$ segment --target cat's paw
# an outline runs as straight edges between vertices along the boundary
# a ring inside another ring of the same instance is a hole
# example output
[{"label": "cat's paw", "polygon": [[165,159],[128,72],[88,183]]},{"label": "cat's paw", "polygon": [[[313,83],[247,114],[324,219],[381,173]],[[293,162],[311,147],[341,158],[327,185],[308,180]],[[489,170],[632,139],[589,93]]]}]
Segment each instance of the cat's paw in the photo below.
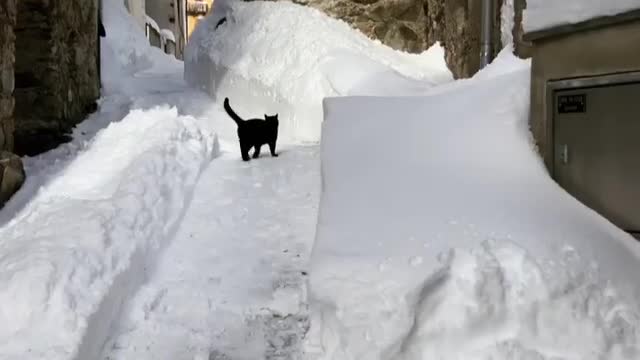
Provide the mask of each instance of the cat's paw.
[{"label": "cat's paw", "polygon": [[272,154],[273,157],[277,157],[280,155],[276,153],[277,154]]}]

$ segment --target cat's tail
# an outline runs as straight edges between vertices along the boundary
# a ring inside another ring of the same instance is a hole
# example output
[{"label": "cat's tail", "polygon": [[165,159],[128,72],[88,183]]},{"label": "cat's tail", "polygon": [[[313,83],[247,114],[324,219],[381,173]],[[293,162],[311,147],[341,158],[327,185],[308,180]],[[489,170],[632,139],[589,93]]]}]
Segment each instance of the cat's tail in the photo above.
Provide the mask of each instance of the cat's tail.
[{"label": "cat's tail", "polygon": [[243,121],[244,123],[244,120],[236,114],[229,104],[229,99],[225,97],[224,104],[224,108],[228,115],[236,122],[239,127]]}]

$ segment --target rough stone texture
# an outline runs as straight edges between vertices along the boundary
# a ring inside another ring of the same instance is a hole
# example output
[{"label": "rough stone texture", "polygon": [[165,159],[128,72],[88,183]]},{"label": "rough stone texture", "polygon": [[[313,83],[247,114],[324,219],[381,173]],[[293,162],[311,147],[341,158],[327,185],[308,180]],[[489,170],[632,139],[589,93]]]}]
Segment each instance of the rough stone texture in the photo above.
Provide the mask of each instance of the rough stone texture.
[{"label": "rough stone texture", "polygon": [[380,40],[384,43],[393,48],[410,52],[420,52],[427,48],[426,27],[427,21],[424,10],[424,0],[294,0],[294,2],[316,8],[335,18],[343,20],[370,37]]},{"label": "rough stone texture", "polygon": [[515,54],[522,58],[530,58],[533,50],[533,44],[523,39],[524,34],[524,30],[522,24],[523,16],[523,12],[526,8],[526,0],[514,0],[515,8],[515,22],[513,31],[513,35],[515,48]]},{"label": "rough stone texture", "polygon": [[15,151],[19,154],[33,155],[50,149],[67,140],[71,128],[83,119],[89,111],[95,110],[95,101],[99,96],[100,86],[98,68],[98,39],[97,32],[98,0],[63,0],[59,1],[37,0],[20,0],[18,4],[18,16],[15,30],[16,38],[15,100]]},{"label": "rough stone texture", "polygon": [[11,196],[21,188],[25,180],[25,173],[21,159],[17,156],[7,151],[0,151],[0,208],[9,200]]},{"label": "rough stone texture", "polygon": [[2,0],[0,3],[0,150],[11,150],[13,146],[13,131],[14,123],[13,118],[14,100],[13,96],[14,84],[14,29],[16,18],[16,0]]}]

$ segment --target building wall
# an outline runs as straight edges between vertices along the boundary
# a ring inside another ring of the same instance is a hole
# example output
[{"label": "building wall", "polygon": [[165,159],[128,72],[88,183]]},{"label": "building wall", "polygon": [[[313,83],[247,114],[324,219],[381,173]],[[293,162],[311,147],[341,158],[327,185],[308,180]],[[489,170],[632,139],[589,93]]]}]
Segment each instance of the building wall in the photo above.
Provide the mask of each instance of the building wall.
[{"label": "building wall", "polygon": [[[198,23],[203,17],[201,16],[193,16],[189,15],[188,17],[187,15],[187,32],[189,38],[191,35]],[[213,8],[214,1],[212,0],[201,0],[209,5],[209,9]],[[195,1],[193,0],[188,0],[185,2],[191,1]]]},{"label": "building wall", "polygon": [[160,29],[168,29],[172,31],[176,39],[176,56],[182,59],[185,42],[185,33],[183,26],[182,16],[179,12],[179,7],[178,0],[154,0],[146,2],[146,11],[147,15],[154,19],[157,23]]},{"label": "building wall", "polygon": [[14,83],[14,30],[16,15],[16,0],[4,0],[0,2],[0,151],[5,150],[12,150],[13,146],[13,130],[14,124],[13,117],[14,101],[13,97]]},{"label": "building wall", "polygon": [[68,139],[67,135],[74,126],[85,118],[87,114],[95,109],[95,100],[100,96],[100,77],[98,71],[98,39],[97,30],[98,0],[69,0],[44,3],[40,0],[19,0],[17,23],[15,30],[16,40],[15,91],[15,131],[14,142],[16,154],[34,154],[51,149]]},{"label": "building wall", "polygon": [[[125,5],[129,12],[135,19],[139,25],[141,29],[145,29],[146,17],[146,0],[125,0]],[[112,0],[103,0],[106,1],[114,1]],[[151,2],[155,0],[151,0],[149,1]]]},{"label": "building wall", "polygon": [[[416,53],[422,52],[439,40],[444,47],[447,63],[456,78],[471,77],[479,68],[481,12],[481,0],[374,0],[370,1],[354,0],[293,0],[298,3],[316,8],[335,18],[343,20],[366,35],[398,50]],[[500,11],[503,0],[495,0],[496,7],[493,31],[494,54],[502,48],[500,28]],[[522,11],[525,6],[525,0],[516,0],[516,36],[522,17]]]},{"label": "building wall", "polygon": [[550,170],[553,162],[552,146],[552,120],[547,113],[549,104],[547,85],[549,81],[578,77],[595,76],[621,72],[640,71],[640,20],[632,22],[610,26],[604,28],[551,37],[535,41],[532,53],[531,107],[530,120],[532,132],[547,166]]}]

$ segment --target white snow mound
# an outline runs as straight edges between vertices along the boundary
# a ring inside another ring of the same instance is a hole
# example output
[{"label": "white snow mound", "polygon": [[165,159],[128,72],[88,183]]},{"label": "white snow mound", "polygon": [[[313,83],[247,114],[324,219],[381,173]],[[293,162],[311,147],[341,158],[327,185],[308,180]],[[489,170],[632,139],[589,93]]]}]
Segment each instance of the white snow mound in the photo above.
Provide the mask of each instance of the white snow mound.
[{"label": "white snow mound", "polygon": [[143,31],[121,1],[115,0],[105,0],[102,6],[102,14],[106,35],[101,42],[101,80],[103,88],[103,96],[115,93],[124,94],[130,94],[135,91],[130,84],[130,77],[135,73],[153,68],[160,69],[182,67],[182,62],[178,60],[172,55],[167,55],[160,48],[151,47]]},{"label": "white snow mound", "polygon": [[[640,315],[638,303],[640,286],[635,270],[640,266],[640,247],[632,238],[571,197],[551,180],[533,147],[527,124],[529,101],[529,63],[515,59],[506,48],[496,62],[475,78],[422,97],[351,97],[325,99],[322,142],[322,191],[316,239],[311,258],[309,294],[312,317],[307,347],[310,358],[338,360],[349,359],[385,360],[452,359],[500,360],[515,359],[555,360],[640,359]],[[509,69],[500,74],[496,65]]]},{"label": "white snow mound", "polygon": [[526,32],[538,31],[557,26],[577,23],[600,17],[617,15],[626,12],[640,9],[640,1],[636,0],[564,0],[560,1],[556,0],[527,0],[526,8],[523,14],[523,27]]},{"label": "white snow mound", "polygon": [[0,229],[0,321],[0,359],[96,359],[112,323],[117,317],[122,301],[143,282],[157,252],[171,235],[183,212],[199,174],[217,150],[215,136],[202,132],[194,118],[178,116],[176,108],[163,107],[149,110],[135,110],[120,122],[111,125],[97,134],[92,143],[55,180],[44,186],[31,203],[8,224]]},{"label": "white snow mound", "polygon": [[[243,117],[261,117],[265,113],[279,113],[281,137],[296,141],[319,141],[322,118],[322,99],[327,96],[368,94],[373,95],[389,94],[407,88],[406,84],[421,89],[453,79],[446,65],[442,48],[438,44],[422,54],[410,54],[396,51],[368,38],[342,21],[333,19],[317,10],[287,2],[264,2],[216,1],[211,14],[196,28],[187,47],[185,57],[185,78],[191,84],[205,90],[220,102],[225,97],[229,97],[232,105]],[[376,83],[375,91],[369,87],[370,83]],[[389,88],[384,87],[380,83],[389,83]]]}]

